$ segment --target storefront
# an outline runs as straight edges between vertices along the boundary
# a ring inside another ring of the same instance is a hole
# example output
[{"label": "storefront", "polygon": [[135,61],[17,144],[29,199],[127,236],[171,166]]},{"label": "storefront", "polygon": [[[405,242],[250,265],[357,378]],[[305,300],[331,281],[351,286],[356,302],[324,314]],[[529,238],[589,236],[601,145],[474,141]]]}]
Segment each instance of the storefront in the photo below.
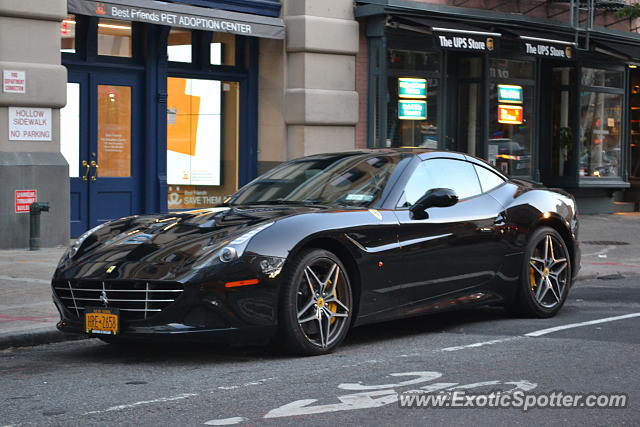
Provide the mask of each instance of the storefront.
[{"label": "storefront", "polygon": [[557,21],[481,10],[457,8],[406,2],[400,7],[394,1],[370,3],[362,0],[356,8],[356,16],[366,28],[369,70],[367,126],[369,147],[415,146],[459,151],[482,157],[509,175],[564,188],[575,194],[583,212],[607,211],[612,209],[614,198],[630,187],[630,176],[640,175],[636,145],[639,80],[635,72],[640,38],[637,34],[599,28],[577,38],[571,26]]},{"label": "storefront", "polygon": [[68,0],[69,16],[61,23],[62,61],[68,70],[67,105],[61,111],[61,150],[69,164],[71,195],[71,236],[77,236],[86,230],[107,220],[130,215],[210,206],[221,201],[255,176],[257,156],[258,54],[260,38],[284,39],[284,25],[279,16],[279,0],[235,2],[195,0],[169,3],[146,0],[116,0],[109,2],[86,0]]}]

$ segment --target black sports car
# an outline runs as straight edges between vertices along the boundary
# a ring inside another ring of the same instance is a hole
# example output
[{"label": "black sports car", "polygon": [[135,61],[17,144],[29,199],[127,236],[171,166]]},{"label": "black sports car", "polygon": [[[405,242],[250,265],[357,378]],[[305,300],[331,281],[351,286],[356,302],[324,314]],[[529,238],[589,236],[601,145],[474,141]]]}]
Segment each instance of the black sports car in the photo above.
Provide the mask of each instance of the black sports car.
[{"label": "black sports car", "polygon": [[578,224],[574,199],[560,190],[552,190],[524,181],[508,179],[485,162],[464,154],[423,150],[391,149],[315,155],[287,162],[252,181],[219,207],[186,212],[128,217],[105,223],[85,233],[63,256],[52,280],[54,300],[61,316],[59,330],[96,336],[110,342],[166,337],[214,341],[277,338],[298,354],[323,354],[336,348],[352,326],[477,305],[504,305],[525,316],[551,317],[561,309],[579,267]]}]

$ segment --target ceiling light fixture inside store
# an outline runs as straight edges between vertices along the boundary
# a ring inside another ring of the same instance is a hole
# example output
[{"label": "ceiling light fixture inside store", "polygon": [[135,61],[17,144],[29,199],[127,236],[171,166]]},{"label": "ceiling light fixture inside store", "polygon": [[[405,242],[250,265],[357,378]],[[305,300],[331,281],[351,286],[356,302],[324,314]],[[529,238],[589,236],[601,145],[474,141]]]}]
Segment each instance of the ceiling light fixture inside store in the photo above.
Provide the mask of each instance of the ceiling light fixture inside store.
[{"label": "ceiling light fixture inside store", "polygon": [[106,28],[117,29],[129,30],[132,28],[129,26],[118,25],[110,24],[106,24],[100,23],[99,22],[98,27]]}]

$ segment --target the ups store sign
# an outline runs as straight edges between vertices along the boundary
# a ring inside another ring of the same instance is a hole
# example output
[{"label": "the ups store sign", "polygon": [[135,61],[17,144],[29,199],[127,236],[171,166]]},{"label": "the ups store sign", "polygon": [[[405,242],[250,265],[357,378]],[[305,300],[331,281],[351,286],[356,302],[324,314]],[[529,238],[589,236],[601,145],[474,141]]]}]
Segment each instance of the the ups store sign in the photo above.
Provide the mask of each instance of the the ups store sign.
[{"label": "the ups store sign", "polygon": [[477,52],[490,53],[498,49],[498,45],[501,34],[495,33],[476,31],[466,31],[443,28],[439,28],[433,27],[433,32],[436,46],[445,49],[472,52]]}]

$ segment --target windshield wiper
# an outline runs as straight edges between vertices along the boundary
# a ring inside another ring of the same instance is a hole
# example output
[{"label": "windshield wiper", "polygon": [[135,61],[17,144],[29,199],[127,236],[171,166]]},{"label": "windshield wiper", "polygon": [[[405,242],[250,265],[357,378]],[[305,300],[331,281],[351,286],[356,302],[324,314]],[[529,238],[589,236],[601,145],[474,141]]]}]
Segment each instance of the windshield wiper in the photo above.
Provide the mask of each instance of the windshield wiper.
[{"label": "windshield wiper", "polygon": [[320,203],[319,204],[320,200],[314,200],[310,199],[304,200],[289,200],[280,199],[276,200],[255,201],[243,203],[234,203],[233,206],[238,206],[263,205],[292,205],[315,206],[327,206]]}]

